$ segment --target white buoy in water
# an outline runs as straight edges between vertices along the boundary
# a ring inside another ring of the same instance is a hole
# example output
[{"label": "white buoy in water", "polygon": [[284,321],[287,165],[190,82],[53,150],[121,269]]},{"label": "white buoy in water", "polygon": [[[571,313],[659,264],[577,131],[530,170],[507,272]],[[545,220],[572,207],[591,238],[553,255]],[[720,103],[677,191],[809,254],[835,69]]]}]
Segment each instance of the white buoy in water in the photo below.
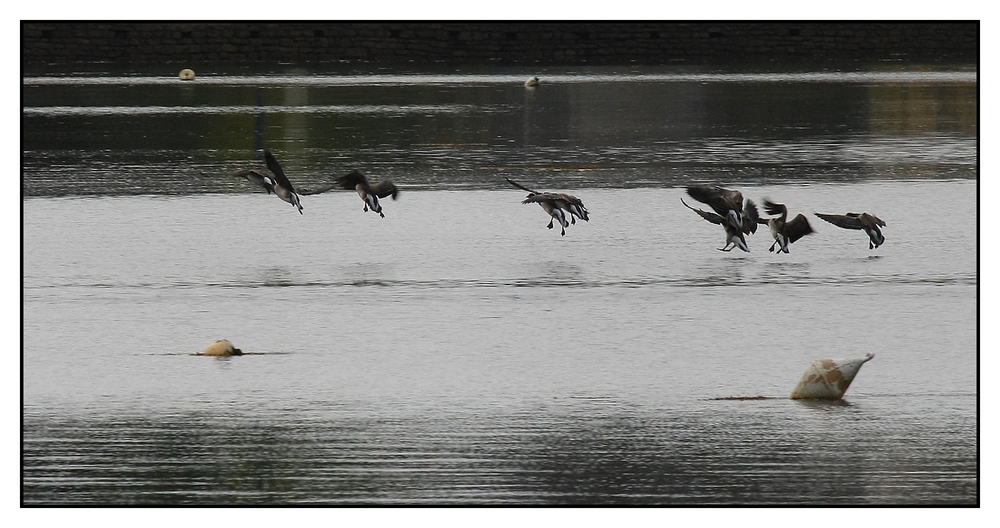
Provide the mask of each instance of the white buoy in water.
[{"label": "white buoy in water", "polygon": [[533,77],[524,82],[524,86],[527,87],[531,88],[536,87],[539,85],[539,81],[538,77]]},{"label": "white buoy in water", "polygon": [[812,361],[799,382],[792,392],[790,399],[841,399],[862,365],[873,358],[875,354],[869,353],[864,358],[848,360],[837,360],[825,359]]},{"label": "white buoy in water", "polygon": [[213,356],[228,356],[241,355],[244,353],[239,349],[234,347],[230,341],[224,339],[222,340],[218,340],[206,347],[200,355]]},{"label": "white buoy in water", "polygon": [[180,80],[185,81],[195,80],[195,72],[190,69],[182,69],[179,75]]}]

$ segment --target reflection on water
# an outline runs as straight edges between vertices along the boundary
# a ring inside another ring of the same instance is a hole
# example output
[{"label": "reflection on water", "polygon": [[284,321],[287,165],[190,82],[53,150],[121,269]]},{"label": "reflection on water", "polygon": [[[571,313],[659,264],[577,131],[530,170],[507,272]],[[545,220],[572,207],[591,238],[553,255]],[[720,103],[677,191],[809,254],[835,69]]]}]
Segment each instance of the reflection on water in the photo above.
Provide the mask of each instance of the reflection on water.
[{"label": "reflection on water", "polygon": [[143,106],[63,106],[29,107],[22,109],[23,114],[30,116],[57,117],[64,116],[132,116],[167,114],[200,114],[204,115],[227,114],[371,114],[385,116],[391,116],[412,113],[419,113],[423,114],[468,112],[471,107],[460,105],[359,105],[352,106],[340,105],[298,105],[294,106],[263,105],[259,106]]},{"label": "reflection on water", "polygon": [[[782,400],[736,400],[711,402],[703,413],[668,410],[650,414],[606,398],[581,398],[515,414],[479,414],[410,418],[367,418],[341,406],[307,412],[289,409],[278,413],[233,411],[73,419],[29,414],[25,419],[25,504],[99,504],[505,504],[778,504],[877,505],[902,503],[936,505],[969,504],[977,485],[974,441],[934,421],[925,433],[945,443],[957,442],[945,457],[937,445],[905,442],[900,436],[910,416],[883,415],[875,421],[853,408],[878,406],[878,401],[833,404]],[[828,428],[810,427],[808,422],[828,421]],[[783,420],[801,421],[803,427],[788,427]]]},{"label": "reflection on water", "polygon": [[40,77],[23,79],[24,193],[30,196],[137,194],[245,193],[253,191],[229,174],[260,162],[256,150],[266,147],[276,152],[294,184],[303,188],[320,185],[352,169],[392,179],[406,189],[501,189],[505,178],[530,179],[539,187],[675,187],[692,181],[773,182],[855,181],[876,178],[976,178],[978,97],[976,72],[909,71],[760,74],[552,74],[538,89],[526,90],[519,75],[398,76],[394,75],[200,77],[195,84],[149,77]]}]

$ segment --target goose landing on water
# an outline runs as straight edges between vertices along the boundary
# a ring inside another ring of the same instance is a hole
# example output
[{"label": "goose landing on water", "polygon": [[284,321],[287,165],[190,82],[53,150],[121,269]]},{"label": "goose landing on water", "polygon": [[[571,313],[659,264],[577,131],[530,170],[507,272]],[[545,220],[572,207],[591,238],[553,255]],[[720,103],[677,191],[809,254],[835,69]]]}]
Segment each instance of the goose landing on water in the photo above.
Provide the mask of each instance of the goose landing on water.
[{"label": "goose landing on water", "polygon": [[[745,234],[755,233],[757,228],[758,212],[755,205],[751,200],[747,200],[745,206],[742,194],[737,190],[725,189],[718,186],[692,186],[686,188],[687,194],[696,200],[709,205],[720,217],[729,218],[731,213],[737,228]],[[692,208],[696,211],[700,210]]]},{"label": "goose landing on water", "polygon": [[391,181],[385,180],[374,186],[370,185],[366,177],[358,171],[352,171],[352,172],[338,179],[338,185],[347,190],[355,190],[364,202],[364,211],[366,212],[370,209],[374,212],[379,213],[380,217],[385,218],[378,198],[384,198],[390,195],[393,200],[397,200],[398,189]]},{"label": "goose landing on water", "polygon": [[[562,227],[561,234],[565,236],[565,228],[571,224],[575,225],[577,218],[589,222],[589,212],[581,200],[575,196],[563,193],[538,192],[506,178],[506,181],[512,185],[529,193],[522,204],[531,203],[538,203],[552,218],[547,226],[549,230],[553,228],[553,222],[557,219]],[[565,213],[569,213],[569,221],[567,221]]]},{"label": "goose landing on water", "polygon": [[689,205],[681,198],[683,204],[697,213],[706,220],[724,227],[726,235],[725,244],[723,248],[715,248],[721,251],[730,251],[734,248],[738,247],[745,252],[749,252],[744,234],[750,234],[749,225],[756,227],[756,220],[757,212],[755,204],[748,199],[743,213],[754,219],[754,222],[747,222],[741,225],[736,211],[730,210],[723,216],[713,212],[704,211],[693,207]]},{"label": "goose landing on water", "polygon": [[779,252],[789,253],[787,246],[804,236],[814,232],[806,217],[800,213],[790,221],[786,221],[787,215],[787,207],[783,204],[774,203],[768,200],[764,200],[765,211],[771,215],[781,215],[777,218],[765,219],[759,219],[758,222],[768,225],[775,242],[769,247],[769,252],[774,252],[776,244]]},{"label": "goose landing on water", "polygon": [[265,151],[264,156],[269,173],[259,169],[251,169],[238,171],[235,176],[244,178],[255,185],[262,187],[269,194],[273,193],[282,200],[293,205],[302,215],[302,207],[297,193],[275,158],[269,151]]},{"label": "goose landing on water", "polygon": [[521,204],[533,203],[537,203],[552,217],[546,227],[552,230],[554,221],[558,220],[561,226],[561,235],[565,237],[565,228],[570,225],[562,208],[557,205],[560,200],[557,194],[551,193],[534,193],[523,200]]},{"label": "goose landing on water", "polygon": [[875,249],[884,243],[885,239],[879,227],[885,227],[886,223],[874,215],[867,213],[848,213],[845,215],[838,215],[815,213],[818,217],[839,227],[858,230],[864,230],[870,239],[869,249]]}]

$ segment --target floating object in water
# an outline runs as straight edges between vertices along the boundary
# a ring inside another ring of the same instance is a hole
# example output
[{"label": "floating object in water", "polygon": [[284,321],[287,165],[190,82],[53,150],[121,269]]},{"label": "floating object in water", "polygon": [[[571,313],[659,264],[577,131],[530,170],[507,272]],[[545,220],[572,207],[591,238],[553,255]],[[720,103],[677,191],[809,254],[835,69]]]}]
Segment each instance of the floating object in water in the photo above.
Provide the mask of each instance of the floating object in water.
[{"label": "floating object in water", "polygon": [[182,69],[179,75],[180,80],[185,81],[190,81],[195,79],[195,72],[190,69]]},{"label": "floating object in water", "polygon": [[814,360],[806,370],[798,384],[792,392],[790,399],[841,399],[863,364],[874,357],[874,353],[868,353],[864,358],[849,360],[834,360],[828,359]]},{"label": "floating object in water", "polygon": [[200,355],[213,356],[226,356],[243,355],[243,352],[239,349],[234,347],[230,341],[224,339],[222,340],[218,340],[206,347]]},{"label": "floating object in water", "polygon": [[524,82],[524,86],[530,88],[537,87],[539,84],[539,78],[537,77],[533,77]]}]

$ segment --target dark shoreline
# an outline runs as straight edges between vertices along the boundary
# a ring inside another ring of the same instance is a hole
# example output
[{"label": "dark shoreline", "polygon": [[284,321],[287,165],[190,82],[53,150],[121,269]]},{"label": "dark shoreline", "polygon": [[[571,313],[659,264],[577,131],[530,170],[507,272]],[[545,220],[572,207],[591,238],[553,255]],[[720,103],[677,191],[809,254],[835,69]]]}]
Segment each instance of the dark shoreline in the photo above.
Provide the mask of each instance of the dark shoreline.
[{"label": "dark shoreline", "polygon": [[46,73],[81,64],[103,64],[116,71],[147,70],[152,67],[184,65],[195,69],[212,64],[287,66],[308,66],[312,68],[418,67],[427,66],[465,67],[478,66],[592,66],[661,65],[724,67],[730,69],[771,67],[858,68],[881,64],[976,65],[979,60],[979,21],[921,22],[427,22],[96,22],[28,21],[21,24],[22,74],[31,75]]}]

